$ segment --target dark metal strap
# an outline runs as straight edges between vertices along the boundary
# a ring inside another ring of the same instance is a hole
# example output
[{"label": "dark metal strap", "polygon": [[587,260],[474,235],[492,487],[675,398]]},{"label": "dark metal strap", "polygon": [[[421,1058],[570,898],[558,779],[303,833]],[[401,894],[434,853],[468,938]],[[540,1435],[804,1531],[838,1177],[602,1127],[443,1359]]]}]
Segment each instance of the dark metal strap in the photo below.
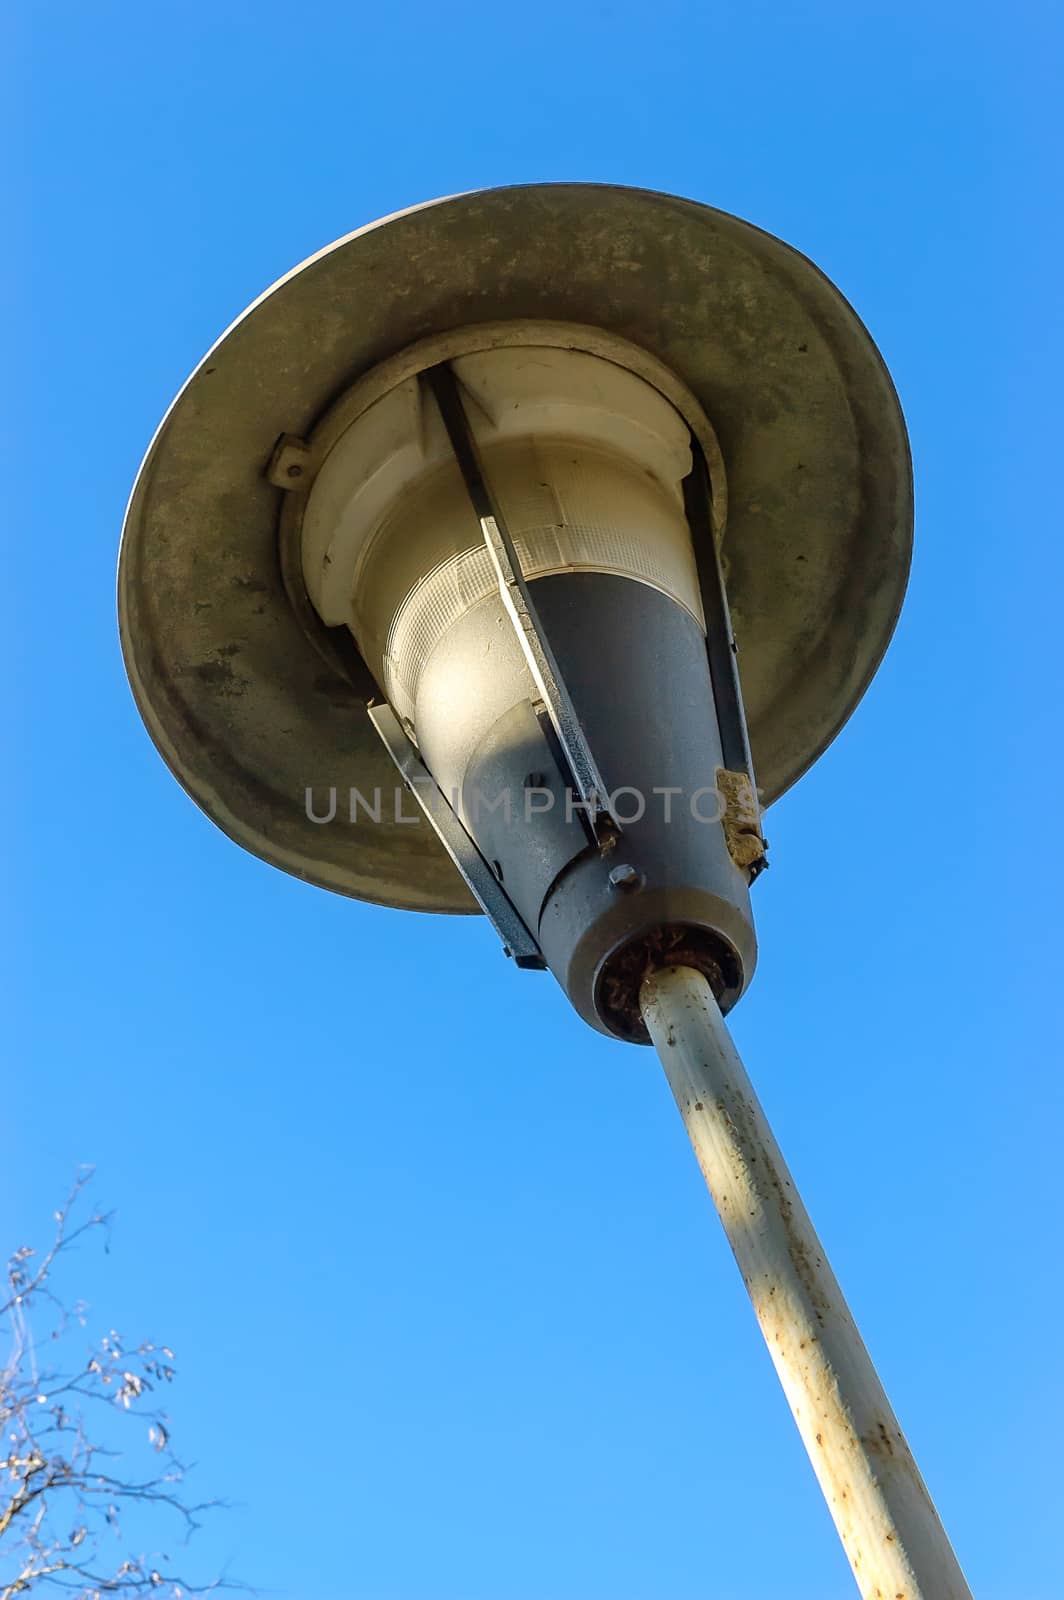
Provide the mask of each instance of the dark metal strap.
[{"label": "dark metal strap", "polygon": [[502,600],[516,632],[532,676],[562,750],[574,788],[580,797],[584,816],[600,849],[613,848],[621,828],[610,808],[608,793],[537,613],[503,514],[485,478],[475,440],[452,368],[445,363],[427,371],[426,376],[436,400],[494,568]]},{"label": "dark metal strap", "polygon": [[481,908],[502,940],[506,952],[520,968],[543,969],[545,963],[538,944],[429,772],[391,707],[384,702],[368,706],[368,714],[405,784],[414,797]]},{"label": "dark metal strap", "polygon": [[706,644],[725,768],[747,774],[756,794],[756,783],[743,704],[735,641],[712,522],[710,479],[699,441],[692,436],[692,472],[684,481],[685,509],[692,536],[706,629]]},{"label": "dark metal strap", "polygon": [[712,520],[711,487],[707,465],[699,441],[691,435],[692,471],[684,481],[685,510],[692,535],[706,630],[706,646],[723,760],[723,771],[718,773],[718,783],[726,799],[725,830],[732,858],[749,872],[751,883],[767,865],[766,846],[760,827],[760,807],[738,668],[738,655]]}]

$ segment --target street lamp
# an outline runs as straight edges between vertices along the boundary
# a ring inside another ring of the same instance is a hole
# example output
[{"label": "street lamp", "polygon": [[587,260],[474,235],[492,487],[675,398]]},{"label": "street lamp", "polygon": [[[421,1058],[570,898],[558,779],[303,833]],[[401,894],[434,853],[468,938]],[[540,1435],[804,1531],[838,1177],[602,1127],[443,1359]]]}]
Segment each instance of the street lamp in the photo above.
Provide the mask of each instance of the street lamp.
[{"label": "street lamp", "polygon": [[895,1600],[960,1600],[969,1590],[722,1020],[750,983],[756,956],[749,887],[767,862],[761,812],[810,766],[849,716],[879,664],[902,602],[911,547],[911,475],[904,423],[887,371],[860,320],[819,270],[783,243],[739,220],[682,198],[604,185],[553,184],[472,193],[406,211],[343,239],[280,280],[223,335],[174,402],[149,449],[127,511],[119,579],[121,637],[136,702],[159,749],[192,798],[241,846],[326,889],[413,910],[486,912],[519,967],[548,967],[592,1028],[657,1047],[862,1594]]}]

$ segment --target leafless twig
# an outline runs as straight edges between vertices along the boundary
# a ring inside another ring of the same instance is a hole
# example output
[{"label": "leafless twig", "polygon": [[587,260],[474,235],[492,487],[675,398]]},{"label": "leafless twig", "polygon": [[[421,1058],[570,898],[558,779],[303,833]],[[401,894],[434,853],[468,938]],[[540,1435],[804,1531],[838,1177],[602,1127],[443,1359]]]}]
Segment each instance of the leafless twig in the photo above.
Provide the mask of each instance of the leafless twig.
[{"label": "leafless twig", "polygon": [[[110,1214],[83,1208],[92,1170],[83,1168],[54,1218],[55,1232],[41,1257],[24,1245],[9,1259],[0,1320],[7,1326],[8,1346],[0,1370],[0,1600],[35,1594],[62,1595],[80,1600],[150,1594],[162,1600],[195,1600],[220,1588],[243,1588],[227,1578],[196,1585],[175,1573],[165,1553],[108,1554],[144,1537],[161,1517],[185,1539],[219,1501],[191,1501],[184,1493],[185,1466],[172,1451],[169,1420],[158,1399],[175,1378],[175,1359],[170,1348],[145,1341],[129,1348],[114,1329],[75,1355],[76,1330],[87,1327],[87,1306],[67,1306],[53,1288],[56,1266],[75,1241],[95,1229],[108,1229]],[[39,1355],[32,1325],[47,1308],[47,1363]],[[134,1471],[132,1460],[143,1453],[152,1464],[151,1471]]]}]

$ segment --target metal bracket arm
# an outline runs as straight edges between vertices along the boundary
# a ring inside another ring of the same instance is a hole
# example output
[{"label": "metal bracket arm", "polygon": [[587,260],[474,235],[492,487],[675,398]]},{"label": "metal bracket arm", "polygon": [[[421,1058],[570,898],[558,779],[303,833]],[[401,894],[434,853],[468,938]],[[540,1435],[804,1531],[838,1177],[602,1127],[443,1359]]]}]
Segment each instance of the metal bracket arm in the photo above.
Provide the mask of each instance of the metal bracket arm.
[{"label": "metal bracket arm", "polygon": [[[733,805],[740,799],[738,786],[743,778],[748,779],[749,793],[742,796],[742,831],[746,836],[741,861],[729,836],[729,846],[736,861],[750,871],[751,881],[768,866],[765,842],[760,831],[760,806],[742,696],[736,645],[712,520],[710,480],[701,444],[691,435],[692,471],[684,481],[685,512],[692,535],[706,630],[706,645],[726,778],[731,782],[724,797]],[[753,838],[761,848],[752,847]]]},{"label": "metal bracket arm", "polygon": [[384,702],[367,706],[369,717],[409,791],[413,794],[424,814],[482,910],[502,940],[505,951],[520,968],[544,969],[545,963],[538,944],[429,772],[391,707]]},{"label": "metal bracket arm", "polygon": [[444,363],[426,372],[495,571],[501,598],[517,634],[530,671],[560,745],[592,835],[603,851],[613,848],[621,828],[610,807],[607,790],[541,624],[500,506],[496,501],[485,478],[475,440],[452,368]]}]

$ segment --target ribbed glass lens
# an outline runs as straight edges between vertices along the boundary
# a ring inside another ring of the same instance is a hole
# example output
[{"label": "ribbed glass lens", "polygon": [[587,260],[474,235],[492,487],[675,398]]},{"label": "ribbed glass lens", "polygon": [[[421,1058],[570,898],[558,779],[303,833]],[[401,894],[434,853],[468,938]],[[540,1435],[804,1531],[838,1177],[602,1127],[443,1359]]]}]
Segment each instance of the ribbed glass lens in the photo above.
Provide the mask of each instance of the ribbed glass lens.
[{"label": "ribbed glass lens", "polygon": [[[569,572],[609,573],[646,583],[675,599],[702,622],[696,567],[678,485],[667,486],[615,453],[569,441],[517,441],[485,453],[484,466],[505,517],[527,580]],[[468,610],[498,590],[495,573],[463,486],[449,477],[412,492],[381,527],[362,565],[356,604],[356,632],[364,649],[379,654],[387,696],[400,715],[414,722],[418,683],[423,667],[441,638]],[[415,549],[435,563],[402,594],[397,593],[395,552]]]}]

